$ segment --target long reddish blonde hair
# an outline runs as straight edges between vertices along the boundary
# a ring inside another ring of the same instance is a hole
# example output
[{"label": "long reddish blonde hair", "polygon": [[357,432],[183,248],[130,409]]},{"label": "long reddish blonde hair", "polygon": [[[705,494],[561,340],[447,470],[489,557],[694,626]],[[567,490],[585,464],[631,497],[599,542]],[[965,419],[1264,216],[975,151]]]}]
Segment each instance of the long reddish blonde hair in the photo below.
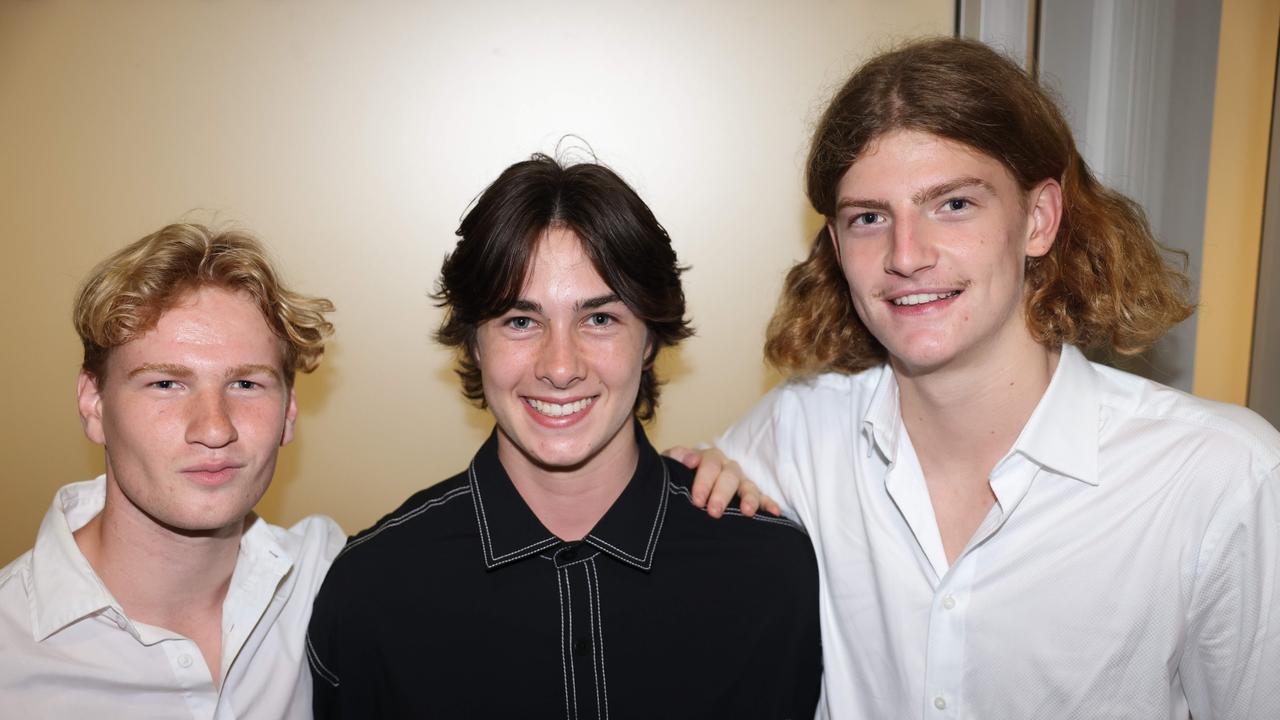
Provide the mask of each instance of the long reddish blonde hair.
[{"label": "long reddish blonde hair", "polygon": [[[1060,181],[1064,197],[1063,215],[1055,242],[1047,256],[1028,260],[1026,320],[1033,338],[1050,347],[1067,343],[1129,355],[1140,353],[1193,310],[1186,273],[1166,263],[1167,250],[1158,244],[1139,205],[1097,181],[1077,150],[1068,124],[1050,96],[1018,66],[987,46],[974,41],[947,38],[917,41],[876,57],[862,66],[835,95],[814,132],[807,165],[807,192],[813,208],[830,220],[836,214],[837,186],[843,175],[877,137],[896,129],[923,131],[965,144],[1001,162],[1025,192],[1049,177]],[[766,358],[781,370],[796,373],[861,371],[885,361],[886,352],[857,316],[837,256],[824,228],[815,238],[809,256],[791,269],[767,333]]]}]

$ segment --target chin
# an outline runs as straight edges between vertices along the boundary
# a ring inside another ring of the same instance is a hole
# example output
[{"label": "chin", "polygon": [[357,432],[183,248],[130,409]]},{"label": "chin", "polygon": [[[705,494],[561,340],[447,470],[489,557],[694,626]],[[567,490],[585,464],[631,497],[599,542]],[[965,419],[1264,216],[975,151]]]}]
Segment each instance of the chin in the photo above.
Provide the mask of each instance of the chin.
[{"label": "chin", "polygon": [[526,449],[524,453],[534,464],[549,470],[571,470],[583,467],[594,455],[589,448],[575,445],[544,448],[539,451],[530,451]]}]

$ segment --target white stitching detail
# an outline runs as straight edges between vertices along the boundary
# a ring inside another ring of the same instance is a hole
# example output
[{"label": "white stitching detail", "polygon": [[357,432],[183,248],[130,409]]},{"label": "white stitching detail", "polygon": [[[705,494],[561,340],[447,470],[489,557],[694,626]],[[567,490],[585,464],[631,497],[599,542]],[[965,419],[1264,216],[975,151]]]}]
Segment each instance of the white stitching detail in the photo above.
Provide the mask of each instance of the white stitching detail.
[{"label": "white stitching detail", "polygon": [[591,638],[593,682],[597,706],[596,718],[601,718],[603,714],[601,702],[600,683],[600,660],[597,648],[596,634],[598,618],[598,608],[595,603],[590,576],[590,563],[584,569],[584,578],[586,582],[589,633]]},{"label": "white stitching detail", "polygon": [[558,566],[559,568],[564,569],[576,565],[588,562],[592,560],[602,552],[596,548],[591,556],[568,562],[563,565]]},{"label": "white stitching detail", "polygon": [[[769,523],[779,524],[797,530],[802,530],[799,526],[789,519],[757,514],[749,517],[743,514],[739,509],[726,507],[724,511],[725,515],[732,515],[742,517],[746,519]],[[671,482],[669,485],[669,489],[672,494],[681,495],[692,502],[692,498],[688,489]]]},{"label": "white stitching detail", "polygon": [[[569,678],[572,691],[571,698],[572,702],[571,705],[572,713],[571,717],[576,719],[577,715],[576,680],[576,666],[572,651],[573,647],[570,647],[569,664],[570,673]],[[566,603],[568,610],[568,637],[571,643],[573,638],[572,603],[571,584],[569,581],[568,571],[564,569]]]},{"label": "white stitching detail", "polygon": [[366,535],[351,541],[339,552],[338,557],[378,535],[385,529],[399,525],[434,507],[442,506],[449,501],[464,494],[470,494],[471,490],[469,487],[461,487],[450,491],[441,496],[429,500],[402,515],[388,520]]},{"label": "white stitching detail", "polygon": [[308,659],[313,669],[327,682],[335,688],[339,687],[340,683],[338,676],[327,668],[321,660],[315,650],[308,631],[306,635],[306,646]]},{"label": "white stitching detail", "polygon": [[588,566],[590,573],[589,584],[593,585],[596,600],[595,607],[596,628],[599,638],[599,676],[604,695],[603,710],[603,720],[608,720],[608,712],[609,704],[607,692],[607,677],[605,673],[604,662],[605,663],[602,617],[602,608],[600,600],[599,582],[596,566],[593,560]]},{"label": "white stitching detail", "polygon": [[475,500],[474,505],[477,518],[482,530],[481,536],[482,548],[487,568],[491,568],[505,560],[524,553],[533,552],[550,547],[558,543],[559,539],[553,536],[499,556],[493,555],[493,547],[486,515],[475,469],[474,458],[468,469],[469,481]]},{"label": "white stitching detail", "polygon": [[[620,555],[622,559],[645,570],[651,569],[654,549],[664,523],[667,504],[667,495],[666,491],[660,491],[659,506],[654,519],[644,557],[637,557],[617,547],[593,534],[586,537],[605,546]],[[665,462],[661,462],[664,475],[664,484],[670,484],[668,469]]]},{"label": "white stitching detail", "polygon": [[557,568],[556,572],[557,588],[559,596],[560,605],[561,641],[560,645],[562,664],[562,680],[564,685],[566,717],[571,720],[572,716],[570,709],[570,705],[568,683],[568,667],[566,663],[566,659],[565,646],[566,642],[565,613],[564,593],[562,585],[561,571]]}]

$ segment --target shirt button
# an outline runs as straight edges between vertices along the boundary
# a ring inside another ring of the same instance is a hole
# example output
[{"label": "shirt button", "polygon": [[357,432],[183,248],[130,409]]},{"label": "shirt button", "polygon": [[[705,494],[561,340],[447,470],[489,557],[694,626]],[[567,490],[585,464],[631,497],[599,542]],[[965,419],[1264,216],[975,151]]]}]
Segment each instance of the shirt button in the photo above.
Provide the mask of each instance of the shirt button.
[{"label": "shirt button", "polygon": [[177,661],[180,667],[185,668],[189,668],[192,664],[192,659],[190,655],[184,653],[178,656]]},{"label": "shirt button", "polygon": [[566,561],[573,561],[577,559],[578,555],[578,545],[573,545],[567,547],[561,554],[561,558]]},{"label": "shirt button", "polygon": [[957,604],[955,598],[949,594],[944,596],[942,603],[943,607],[948,610],[954,609]]},{"label": "shirt button", "polygon": [[579,657],[587,655],[588,651],[588,642],[583,638],[579,638],[574,641],[573,650],[574,655]]},{"label": "shirt button", "polygon": [[933,703],[935,708],[939,710],[945,710],[947,706],[946,700],[943,697],[939,696],[935,697]]}]

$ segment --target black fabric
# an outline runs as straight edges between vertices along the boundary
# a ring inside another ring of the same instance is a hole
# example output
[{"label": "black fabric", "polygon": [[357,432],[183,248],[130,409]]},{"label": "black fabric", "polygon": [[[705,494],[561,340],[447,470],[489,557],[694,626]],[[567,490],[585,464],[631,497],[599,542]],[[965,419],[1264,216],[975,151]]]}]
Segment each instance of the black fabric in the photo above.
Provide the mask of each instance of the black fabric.
[{"label": "black fabric", "polygon": [[640,457],[634,477],[612,507],[582,542],[562,542],[544,528],[518,494],[498,460],[496,435],[489,437],[466,472],[414,495],[397,510],[351,540],[335,562],[317,598],[306,642],[314,681],[316,718],[810,718],[819,699],[820,671],[817,564],[807,536],[789,522],[773,518],[747,519],[732,509],[720,520],[712,519],[688,501],[692,472],[655,452],[636,423]]}]

